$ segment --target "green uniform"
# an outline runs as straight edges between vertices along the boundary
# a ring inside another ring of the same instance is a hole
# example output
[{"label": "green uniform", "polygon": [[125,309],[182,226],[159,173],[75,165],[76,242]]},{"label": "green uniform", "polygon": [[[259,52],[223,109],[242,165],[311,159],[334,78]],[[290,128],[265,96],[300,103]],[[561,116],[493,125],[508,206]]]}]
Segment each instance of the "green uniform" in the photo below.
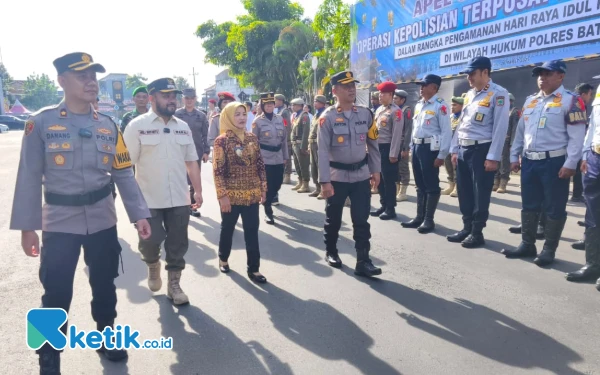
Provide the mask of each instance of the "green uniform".
[{"label": "green uniform", "polygon": [[301,111],[300,115],[295,115],[292,121],[291,141],[293,146],[295,167],[299,177],[299,181],[309,181],[310,179],[309,169],[310,161],[310,156],[308,152],[308,140],[310,129],[310,119],[307,113]]}]

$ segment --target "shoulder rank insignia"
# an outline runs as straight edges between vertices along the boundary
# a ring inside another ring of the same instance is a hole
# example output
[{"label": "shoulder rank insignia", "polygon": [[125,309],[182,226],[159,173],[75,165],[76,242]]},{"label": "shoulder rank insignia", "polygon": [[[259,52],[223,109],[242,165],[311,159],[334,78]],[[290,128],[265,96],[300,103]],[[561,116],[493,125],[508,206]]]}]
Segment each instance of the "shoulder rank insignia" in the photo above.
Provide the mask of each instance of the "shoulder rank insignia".
[{"label": "shoulder rank insignia", "polygon": [[435,100],[439,103],[442,103],[443,101],[443,99],[441,98],[437,98],[437,100]]},{"label": "shoulder rank insignia", "polygon": [[65,118],[67,117],[67,113],[66,109],[61,109],[59,115],[61,116],[59,117]]}]

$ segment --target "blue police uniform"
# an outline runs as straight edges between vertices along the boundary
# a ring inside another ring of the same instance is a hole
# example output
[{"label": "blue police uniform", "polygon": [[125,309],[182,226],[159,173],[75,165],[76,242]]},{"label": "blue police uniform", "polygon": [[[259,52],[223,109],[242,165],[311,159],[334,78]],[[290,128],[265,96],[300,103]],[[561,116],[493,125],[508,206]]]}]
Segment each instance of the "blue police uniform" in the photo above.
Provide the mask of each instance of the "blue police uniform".
[{"label": "blue police uniform", "polygon": [[[406,228],[417,228],[420,233],[431,232],[435,226],[433,219],[440,197],[439,174],[439,167],[435,167],[434,163],[436,159],[444,160],[449,152],[452,134],[448,112],[448,106],[445,101],[436,94],[427,100],[423,98],[416,104],[414,113],[411,145],[413,174],[417,188],[417,215],[413,220],[401,224]],[[439,88],[441,84],[441,77],[434,75],[427,75],[423,80],[416,83],[420,85],[436,84]]]},{"label": "blue police uniform", "polygon": [[[472,89],[466,95],[460,122],[452,141],[451,152],[458,155],[457,176],[459,205],[461,210],[464,228],[459,232],[446,238],[451,242],[462,242],[463,247],[472,248],[480,246],[485,243],[482,232],[489,216],[489,207],[494,180],[495,171],[485,171],[485,160],[500,161],[508,126],[509,114],[509,98],[507,90],[490,80],[482,90]],[[471,60],[468,66],[461,74],[470,73],[476,70],[485,69],[491,70],[491,61],[485,57],[478,57]]]}]

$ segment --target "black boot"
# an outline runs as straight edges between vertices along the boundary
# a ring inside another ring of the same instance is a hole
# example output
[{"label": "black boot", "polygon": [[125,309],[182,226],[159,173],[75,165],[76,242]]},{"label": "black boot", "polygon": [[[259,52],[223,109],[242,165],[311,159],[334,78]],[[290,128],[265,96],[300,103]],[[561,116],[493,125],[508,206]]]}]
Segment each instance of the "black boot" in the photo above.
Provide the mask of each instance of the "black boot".
[{"label": "black boot", "polygon": [[354,274],[358,276],[362,276],[371,277],[382,274],[382,270],[374,266],[368,256],[369,250],[363,249],[357,249],[357,262]]},{"label": "black boot", "polygon": [[585,250],[585,240],[580,240],[575,242],[570,246],[574,249],[577,250]]},{"label": "black boot", "polygon": [[387,209],[386,209],[384,213],[379,216],[380,219],[383,220],[391,220],[397,217],[395,210],[396,209],[392,207]]},{"label": "black boot", "polygon": [[379,216],[383,214],[386,210],[387,209],[383,206],[378,209],[370,212],[370,216],[378,217]]},{"label": "black boot", "polygon": [[[128,357],[127,351],[124,349],[107,349],[103,343],[101,348],[97,349],[97,352],[103,354],[107,360],[115,362],[123,360]],[[101,332],[107,327],[112,327],[114,332],[114,326],[112,322],[108,324],[97,323],[97,331]]]},{"label": "black boot", "polygon": [[407,222],[401,222],[401,226],[405,228],[418,228],[423,222],[425,214],[425,209],[426,205],[427,195],[419,190],[417,190],[417,214],[415,218]]},{"label": "black boot", "polygon": [[555,253],[559,243],[566,220],[566,216],[565,218],[559,220],[555,220],[548,218],[546,219],[545,232],[545,241],[544,246],[541,252],[538,257],[534,259],[534,263],[540,267],[544,266],[549,265],[554,262],[555,257]]},{"label": "black boot", "polygon": [[461,246],[465,248],[477,248],[482,246],[485,245],[485,240],[483,235],[481,231],[474,231],[466,237],[461,243]]},{"label": "black boot", "polygon": [[422,224],[417,228],[418,232],[423,234],[431,232],[435,229],[434,216],[440,197],[440,194],[428,194],[426,201],[425,214],[424,220]]},{"label": "black boot", "polygon": [[518,226],[513,226],[509,227],[509,232],[515,234],[521,234],[522,230],[522,226],[520,225],[516,225]]},{"label": "black boot", "polygon": [[537,226],[536,239],[542,240],[545,239],[545,233],[546,217],[546,213],[542,212],[539,217],[538,225]]},{"label": "black boot", "polygon": [[569,273],[565,276],[568,281],[580,282],[587,281],[592,281],[600,278],[600,228],[596,227],[594,228],[587,228],[585,234],[585,247],[586,263],[583,268],[577,271]]},{"label": "black boot", "polygon": [[462,242],[463,241],[471,234],[472,228],[472,224],[470,223],[464,223],[464,226],[462,230],[446,237],[449,242],[458,243]]},{"label": "black boot", "polygon": [[538,212],[529,212],[521,211],[522,233],[522,240],[519,246],[515,250],[504,249],[500,252],[508,258],[516,258],[535,257],[537,254],[537,250],[535,245],[536,239],[536,229],[538,225]]},{"label": "black boot", "polygon": [[274,225],[275,223],[273,214],[273,210],[271,206],[272,205],[264,205],[264,209],[266,217],[265,218],[265,222],[270,225]]},{"label": "black boot", "polygon": [[341,268],[342,266],[342,262],[338,255],[337,248],[335,252],[327,252],[325,258],[326,262],[332,267],[337,268]]},{"label": "black boot", "polygon": [[60,368],[60,352],[52,350],[50,350],[39,353],[39,357],[40,375],[61,375]]}]

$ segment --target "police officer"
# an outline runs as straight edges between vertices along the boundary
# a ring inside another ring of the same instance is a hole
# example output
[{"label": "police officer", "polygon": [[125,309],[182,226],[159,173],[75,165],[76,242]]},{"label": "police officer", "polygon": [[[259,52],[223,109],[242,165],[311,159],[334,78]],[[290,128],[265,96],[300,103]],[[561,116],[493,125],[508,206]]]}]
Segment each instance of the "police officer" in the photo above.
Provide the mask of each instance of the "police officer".
[{"label": "police officer", "polygon": [[439,168],[444,165],[444,161],[449,151],[451,140],[451,134],[450,119],[448,113],[448,106],[442,98],[438,97],[438,93],[442,80],[440,76],[429,74],[416,84],[420,85],[420,93],[421,97],[415,108],[415,116],[412,137],[412,164],[415,181],[417,188],[417,214],[415,218],[400,225],[406,228],[418,228],[419,233],[429,233],[435,229],[434,216],[440,198],[439,173]]},{"label": "police officer", "polygon": [[[293,148],[291,140],[291,135],[292,123],[291,118],[292,114],[289,109],[285,105],[286,99],[284,95],[280,94],[275,94],[275,106],[274,113],[282,116],[284,124],[286,130],[286,134],[288,143],[288,149],[290,153],[290,160],[285,161],[285,165],[284,176],[283,184],[292,184],[291,180],[292,168],[292,164]],[[273,202],[274,204],[279,202],[276,195],[276,201]]]},{"label": "police officer", "polygon": [[[456,169],[452,162],[452,155],[449,153],[445,160],[445,167],[448,177],[448,187],[440,193],[443,195],[449,195],[452,197],[457,197],[458,195],[456,189]],[[464,105],[464,97],[466,93],[459,97],[452,97],[451,102],[451,109],[450,124],[452,132],[452,138],[457,128],[460,123],[463,105]]]},{"label": "police officer", "polygon": [[218,113],[218,111],[216,107],[217,103],[217,100],[212,98],[208,100],[208,107],[207,116],[210,120],[214,114]]},{"label": "police officer", "polygon": [[517,126],[520,116],[520,112],[515,106],[515,98],[510,92],[509,94],[510,103],[509,124],[507,134],[505,140],[500,167],[496,173],[495,179],[493,187],[493,191],[502,194],[506,193],[507,184],[510,179],[510,148],[514,140]]},{"label": "police officer", "polygon": [[371,212],[371,216],[376,216],[383,220],[390,220],[396,217],[395,207],[396,205],[396,183],[398,176],[398,161],[402,148],[402,140],[404,121],[404,116],[401,109],[393,103],[393,96],[397,86],[392,82],[385,82],[378,85],[380,105],[375,114],[376,125],[379,133],[378,140],[378,144],[381,156],[381,181],[378,187],[380,199],[380,208]]},{"label": "police officer", "polygon": [[462,230],[446,238],[451,242],[462,242],[462,246],[468,248],[475,248],[485,244],[482,231],[486,224],[489,214],[489,208],[494,178],[501,156],[508,125],[509,107],[505,102],[508,98],[508,92],[502,87],[492,82],[490,75],[492,68],[490,59],[482,56],[471,59],[465,70],[460,74],[468,74],[468,80],[472,89],[467,93],[460,123],[453,138],[451,149],[453,165],[457,165],[458,198],[464,226]]},{"label": "police officer", "polygon": [[310,167],[310,155],[308,151],[308,138],[310,130],[310,119],[307,113],[303,111],[304,104],[304,100],[300,98],[296,98],[291,101],[293,113],[292,122],[291,140],[293,147],[293,149],[295,168],[298,175],[298,184],[291,189],[296,191],[299,193],[309,193],[310,191],[309,185],[310,177],[309,169]]},{"label": "police officer", "polygon": [[600,292],[600,177],[600,87],[599,87],[592,105],[592,111],[589,124],[590,124],[585,140],[583,154],[583,159],[581,166],[583,176],[584,194],[586,198],[585,236],[584,240],[585,244],[586,263],[580,270],[569,273],[566,277],[568,281],[592,281],[597,279],[596,287]]},{"label": "police officer", "polygon": [[[201,170],[202,163],[207,163],[210,153],[210,147],[208,143],[208,120],[207,116],[196,108],[196,100],[197,102],[196,90],[192,88],[187,88],[183,90],[184,103],[184,107],[179,109],[175,112],[174,116],[182,120],[187,123],[191,131],[198,156],[199,156],[198,165]],[[200,212],[193,206],[197,203],[194,198],[194,190],[193,186],[188,176],[188,182],[192,206],[190,206],[190,215],[196,217],[201,217]]]},{"label": "police officer", "polygon": [[[21,243],[26,256],[37,257],[41,253],[37,230],[42,230],[42,243],[40,269],[40,280],[44,288],[42,303],[43,308],[61,308],[68,311],[72,300],[74,276],[82,245],[84,250],[84,260],[89,270],[89,280],[92,290],[91,311],[99,332],[115,323],[117,298],[114,278],[118,276],[118,266],[121,249],[116,230],[116,211],[109,184],[111,176],[117,184],[130,220],[135,223],[141,236],[149,237],[150,227],[146,218],[151,217],[146,203],[134,178],[128,153],[117,125],[107,116],[93,110],[92,105],[97,96],[99,89],[96,73],[105,73],[104,66],[94,62],[92,56],[86,53],[76,52],[60,57],[53,62],[58,74],[58,81],[64,92],[65,98],[60,104],[42,109],[30,117],[26,122],[16,183],[10,229],[21,231]],[[60,374],[60,354],[48,344],[38,350],[41,374]],[[118,361],[128,356],[125,350],[109,350],[104,347],[99,349],[109,360]],[[45,203],[42,208],[42,184],[44,188]],[[66,335],[66,323],[62,328]]]},{"label": "police officer", "polygon": [[[586,116],[585,105],[579,96],[563,88],[563,80],[567,71],[565,63],[555,59],[533,69],[533,76],[537,77],[539,93],[529,96],[524,104],[523,115],[518,124],[517,132],[511,151],[511,168],[516,173],[522,166],[521,181],[522,210],[521,214],[522,234],[522,243],[514,250],[502,249],[507,258],[537,257],[533,261],[539,266],[550,265],[554,260],[556,251],[567,217],[566,209],[569,193],[570,178],[574,175],[578,162],[581,158],[585,132]],[[543,204],[546,215],[545,241],[542,251],[538,256],[535,244],[536,240],[536,227]]]},{"label": "police officer", "polygon": [[374,266],[369,258],[370,244],[370,226],[368,222],[370,203],[370,185],[379,185],[381,165],[377,139],[377,128],[373,124],[373,114],[366,108],[355,106],[356,94],[356,80],[351,71],[342,71],[332,76],[330,80],[333,94],[338,100],[336,105],[329,108],[321,115],[319,122],[318,144],[319,160],[319,178],[323,195],[327,200],[325,212],[324,239],[326,247],[326,261],[330,266],[338,268],[343,265],[338,255],[337,244],[345,199],[350,196],[355,245],[357,253],[357,263],[354,273],[360,276],[374,276],[382,273],[381,269]]},{"label": "police officer", "polygon": [[145,86],[142,86],[135,88],[132,94],[134,103],[136,108],[132,111],[125,113],[122,118],[121,125],[121,132],[123,132],[128,124],[135,118],[140,115],[148,112],[148,103],[149,99],[147,89]]},{"label": "police officer", "polygon": [[402,110],[404,117],[404,122],[402,138],[403,139],[401,157],[398,162],[399,166],[399,170],[396,197],[396,201],[399,202],[406,201],[408,198],[406,193],[410,180],[409,157],[412,130],[413,126],[412,109],[407,103],[408,93],[403,90],[397,89],[394,93],[394,104]]},{"label": "police officer", "polygon": [[227,92],[219,92],[217,95],[219,99],[218,104],[217,112],[213,114],[210,120],[210,123],[208,135],[208,141],[211,146],[214,144],[214,140],[220,135],[220,128],[219,124],[220,118],[220,112],[225,106],[231,102],[235,101],[235,97],[231,93]]},{"label": "police officer", "polygon": [[252,132],[257,136],[266,170],[267,186],[266,200],[264,201],[265,219],[266,223],[272,225],[275,223],[273,215],[272,203],[282,184],[284,171],[284,162],[289,159],[289,153],[286,133],[282,116],[273,113],[275,104],[274,93],[269,92],[260,94],[260,106],[263,114],[257,116],[252,125]]},{"label": "police officer", "polygon": [[380,103],[380,94],[378,91],[371,93],[371,110],[375,113],[381,104]]},{"label": "police officer", "polygon": [[318,149],[317,138],[319,123],[318,119],[324,111],[327,103],[326,97],[322,95],[316,95],[314,101],[314,106],[316,110],[311,126],[310,134],[308,139],[309,143],[310,163],[311,163],[310,167],[311,175],[317,189],[312,193],[308,195],[311,197],[315,197],[320,200],[324,199],[321,193],[321,187],[318,180]]}]

